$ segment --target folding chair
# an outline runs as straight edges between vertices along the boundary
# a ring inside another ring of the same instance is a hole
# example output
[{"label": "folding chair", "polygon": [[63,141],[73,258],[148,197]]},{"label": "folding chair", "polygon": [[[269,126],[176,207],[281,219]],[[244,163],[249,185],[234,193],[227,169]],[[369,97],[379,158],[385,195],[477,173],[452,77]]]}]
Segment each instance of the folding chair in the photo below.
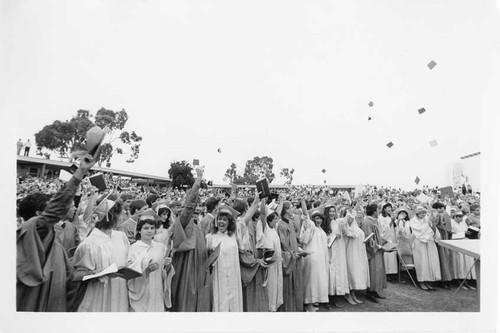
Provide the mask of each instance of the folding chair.
[{"label": "folding chair", "polygon": [[415,270],[415,265],[413,264],[406,263],[403,258],[401,253],[401,249],[397,249],[397,255],[399,259],[398,272],[399,283],[400,281],[401,283],[401,267],[403,267],[405,269],[409,276],[412,282],[416,288],[419,288],[413,278],[409,270],[410,269]]}]

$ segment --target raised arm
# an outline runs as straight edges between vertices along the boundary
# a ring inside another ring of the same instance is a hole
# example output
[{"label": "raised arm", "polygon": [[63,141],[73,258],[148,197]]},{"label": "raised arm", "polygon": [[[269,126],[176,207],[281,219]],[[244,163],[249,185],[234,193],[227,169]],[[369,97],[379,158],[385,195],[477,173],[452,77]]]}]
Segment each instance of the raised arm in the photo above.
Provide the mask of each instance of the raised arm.
[{"label": "raised arm", "polygon": [[183,228],[187,226],[192,216],[195,209],[199,191],[203,175],[204,169],[203,167],[196,167],[197,178],[192,188],[189,192],[186,198],[185,202],[185,206],[179,218],[180,221]]},{"label": "raised arm", "polygon": [[305,201],[305,200],[303,197],[301,200],[301,206],[303,215],[307,215],[306,216],[308,215],[307,207]]},{"label": "raised arm", "polygon": [[89,154],[81,158],[80,166],[69,181],[57,192],[49,202],[37,222],[38,226],[43,226],[50,227],[61,220],[67,213],[79,185],[95,162]]},{"label": "raised arm", "polygon": [[257,191],[255,191],[254,201],[248,210],[243,218],[245,224],[248,224],[251,220],[258,208],[259,199],[259,195]]},{"label": "raised arm", "polygon": [[267,226],[267,220],[266,203],[265,198],[263,198],[260,203],[260,217],[262,225],[262,230],[265,230]]},{"label": "raised arm", "polygon": [[279,216],[281,216],[282,208],[283,210],[283,205],[285,200],[285,196],[281,193],[280,193],[279,197],[278,208],[277,206],[276,212],[277,212]]}]

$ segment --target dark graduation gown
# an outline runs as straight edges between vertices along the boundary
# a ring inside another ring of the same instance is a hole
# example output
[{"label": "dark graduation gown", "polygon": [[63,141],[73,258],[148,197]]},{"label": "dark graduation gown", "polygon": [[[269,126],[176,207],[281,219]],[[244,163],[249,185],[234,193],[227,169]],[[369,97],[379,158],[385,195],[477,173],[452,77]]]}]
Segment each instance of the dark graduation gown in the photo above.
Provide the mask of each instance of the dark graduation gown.
[{"label": "dark graduation gown", "polygon": [[366,250],[368,259],[370,279],[370,285],[369,290],[378,293],[382,292],[387,286],[384,257],[384,251],[377,248],[377,245],[383,245],[387,242],[381,237],[378,225],[378,221],[370,217],[367,217],[363,220],[361,228],[365,234],[367,236],[374,232],[374,234],[371,239],[366,242]]},{"label": "dark graduation gown", "polygon": [[196,182],[187,197],[185,207],[178,219],[174,222],[173,231],[173,252],[172,265],[175,270],[175,274],[172,280],[172,310],[179,312],[207,312],[211,311],[211,277],[209,271],[204,269],[203,265],[207,258],[207,251],[205,237],[204,233],[191,217],[194,211],[200,185]]},{"label": "dark graduation gown", "polygon": [[280,240],[282,252],[283,282],[283,304],[277,311],[294,312],[302,312],[303,310],[304,293],[302,277],[302,266],[301,257],[294,259],[292,256],[292,252],[298,252],[298,246],[295,228],[293,224],[280,220],[277,227],[277,230]]},{"label": "dark graduation gown", "polygon": [[252,220],[248,225],[248,230],[249,238],[252,249],[251,250],[239,250],[241,278],[242,280],[243,304],[243,308],[244,312],[268,312],[269,306],[267,288],[263,285],[267,278],[267,269],[262,267],[257,263],[256,259],[263,257],[256,248],[256,233],[255,224]]},{"label": "dark graduation gown", "polygon": [[67,293],[72,277],[73,270],[63,246],[60,241],[55,235],[54,225],[66,215],[80,182],[77,178],[73,177],[54,196],[47,205],[44,211],[40,216],[36,216],[21,224],[17,231],[17,237],[16,241],[17,249],[16,287],[17,311],[58,312],[64,312],[68,310]]},{"label": "dark graduation gown", "polygon": [[[452,268],[451,250],[436,244],[437,246],[440,264],[441,276],[441,281],[450,281],[453,279]],[[439,233],[441,240],[447,240],[451,238],[451,217],[445,212],[437,214],[433,219],[433,223],[435,226],[434,231]]]}]

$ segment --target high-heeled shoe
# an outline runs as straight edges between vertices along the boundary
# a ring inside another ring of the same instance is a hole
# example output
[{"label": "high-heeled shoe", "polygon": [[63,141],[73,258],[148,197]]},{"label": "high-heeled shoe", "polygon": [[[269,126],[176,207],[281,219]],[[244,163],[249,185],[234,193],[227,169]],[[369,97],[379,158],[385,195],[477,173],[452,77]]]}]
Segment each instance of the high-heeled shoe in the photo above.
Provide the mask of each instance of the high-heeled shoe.
[{"label": "high-heeled shoe", "polygon": [[353,305],[357,305],[357,303],[355,302],[350,294],[345,294],[347,295],[344,295],[345,300],[350,304]]}]

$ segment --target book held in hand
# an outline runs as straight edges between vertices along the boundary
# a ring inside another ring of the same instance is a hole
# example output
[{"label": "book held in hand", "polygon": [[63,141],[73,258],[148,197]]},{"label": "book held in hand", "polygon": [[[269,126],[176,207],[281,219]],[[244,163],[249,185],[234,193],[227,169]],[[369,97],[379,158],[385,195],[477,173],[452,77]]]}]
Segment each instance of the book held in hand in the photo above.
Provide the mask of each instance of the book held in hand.
[{"label": "book held in hand", "polygon": [[108,275],[114,273],[121,278],[128,280],[133,279],[142,275],[142,272],[140,268],[140,259],[139,262],[139,266],[135,263],[128,267],[119,267],[114,263],[100,272],[95,274],[89,275],[83,277],[82,281],[87,281],[85,280],[93,279]]},{"label": "book held in hand", "polygon": [[89,177],[89,180],[92,185],[98,188],[98,190],[102,192],[103,191],[107,189],[107,188],[103,174],[99,172]]},{"label": "book held in hand", "polygon": [[88,275],[83,277],[82,281],[86,281],[87,280],[101,277],[112,273],[116,273],[118,270],[117,266],[114,263],[100,272],[95,274]]},{"label": "book held in hand", "polygon": [[204,264],[204,268],[205,270],[208,269],[209,266],[214,265],[218,258],[220,254],[220,242],[215,249],[209,256],[207,259]]},{"label": "book held in hand", "polygon": [[469,226],[468,229],[465,234],[467,239],[478,239],[479,237],[479,228],[473,226]]},{"label": "book held in hand", "polygon": [[265,251],[264,251],[263,255],[263,259],[266,261],[271,260],[274,255],[275,251],[273,250],[267,250]]},{"label": "book held in hand", "polygon": [[128,280],[136,278],[142,275],[142,272],[140,272],[130,267],[123,267],[119,269],[118,270],[116,273],[121,278]]},{"label": "book held in hand", "polygon": [[73,175],[69,172],[63,169],[61,169],[59,175],[59,179],[66,182],[70,180],[72,176]]},{"label": "book held in hand", "polygon": [[256,188],[259,194],[259,198],[261,199],[263,198],[270,197],[271,195],[269,187],[269,183],[266,177],[261,179],[257,180],[256,184]]}]

